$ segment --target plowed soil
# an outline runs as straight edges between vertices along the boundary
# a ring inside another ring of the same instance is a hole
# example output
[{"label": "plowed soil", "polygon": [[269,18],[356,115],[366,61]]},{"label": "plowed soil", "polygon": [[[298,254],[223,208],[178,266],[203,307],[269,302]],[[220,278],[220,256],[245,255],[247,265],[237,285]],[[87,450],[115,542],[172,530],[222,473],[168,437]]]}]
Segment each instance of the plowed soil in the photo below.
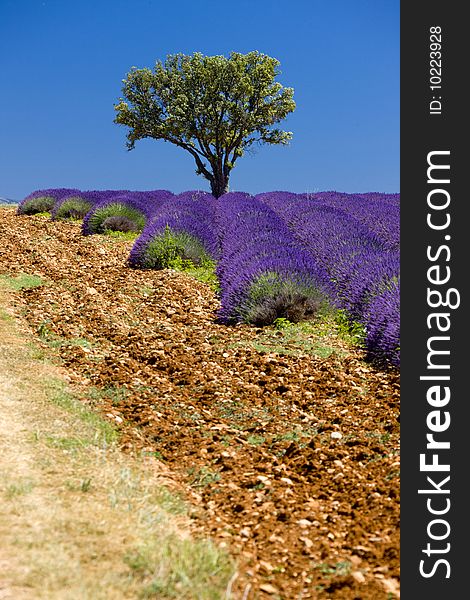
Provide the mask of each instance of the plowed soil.
[{"label": "plowed soil", "polygon": [[[17,292],[17,312],[36,331],[41,343],[54,350],[64,366],[77,393],[119,428],[123,449],[141,449],[164,462],[191,504],[195,531],[208,535],[231,551],[240,566],[226,598],[337,599],[388,600],[399,597],[399,372],[371,366],[358,349],[338,350],[325,359],[306,352],[268,351],[257,344],[267,332],[247,325],[228,327],[216,323],[217,297],[209,287],[182,273],[132,270],[125,265],[132,242],[101,236],[81,237],[79,224],[50,222],[47,218],[18,216],[8,207],[0,211],[0,275],[16,276],[22,273],[40,276],[45,284]],[[283,332],[270,331],[273,339],[283,345]]]}]

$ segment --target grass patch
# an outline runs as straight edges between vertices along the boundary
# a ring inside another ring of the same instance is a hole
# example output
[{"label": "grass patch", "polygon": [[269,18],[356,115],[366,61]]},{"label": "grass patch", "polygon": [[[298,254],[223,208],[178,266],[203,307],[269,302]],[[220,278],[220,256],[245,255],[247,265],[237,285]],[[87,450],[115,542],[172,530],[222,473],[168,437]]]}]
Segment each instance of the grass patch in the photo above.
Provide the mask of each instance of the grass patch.
[{"label": "grass patch", "polygon": [[266,437],[265,436],[255,435],[251,435],[247,437],[247,442],[252,445],[261,445],[266,441]]},{"label": "grass patch", "polygon": [[273,438],[274,443],[275,442],[284,441],[295,441],[295,442],[300,440],[302,433],[299,433],[299,431],[289,431],[282,434],[275,435]]},{"label": "grass patch", "polygon": [[129,394],[129,390],[122,386],[108,386],[103,388],[95,387],[91,387],[87,394],[87,398],[92,404],[96,404],[103,400],[110,400],[114,406],[118,406],[121,403],[127,398]]},{"label": "grass patch", "polygon": [[216,293],[220,293],[220,285],[216,273],[216,263],[208,258],[198,266],[191,265],[181,269],[181,270],[197,280],[207,285]]},{"label": "grass patch", "polygon": [[192,467],[188,470],[188,474],[190,478],[190,485],[197,487],[205,487],[220,480],[220,473],[211,470],[207,467],[204,466],[198,469]]},{"label": "grass patch", "polygon": [[2,308],[0,308],[0,320],[7,322],[12,322],[13,320],[13,318]]},{"label": "grass patch", "polygon": [[246,343],[259,352],[264,353],[273,353],[282,356],[299,356],[307,354],[325,358],[335,354],[345,355],[347,353],[344,348],[340,348],[333,340],[324,337],[319,329],[312,323],[307,324],[292,324],[288,327],[283,327],[282,330],[270,328],[259,333],[254,340],[248,340],[232,344],[231,347],[244,346]]},{"label": "grass patch", "polygon": [[79,337],[75,338],[64,338],[57,335],[50,327],[51,321],[49,320],[44,320],[37,327],[36,331],[42,340],[51,348],[74,347],[80,347],[89,350],[94,347],[94,344],[87,339]]},{"label": "grass patch", "polygon": [[[261,353],[273,353],[282,356],[292,356],[311,355],[326,358],[333,355],[346,356],[355,348],[361,348],[365,333],[363,327],[357,323],[350,324],[344,311],[334,311],[327,308],[320,311],[314,319],[294,323],[283,317],[275,319],[272,326],[259,328],[255,339],[247,339],[225,346],[227,348],[235,348],[249,346]],[[212,341],[217,345],[217,340]]]},{"label": "grass patch", "polygon": [[33,490],[35,483],[29,479],[20,479],[14,483],[10,483],[5,487],[4,492],[5,497],[8,501],[18,496],[22,496],[29,493]]},{"label": "grass patch", "polygon": [[59,448],[66,451],[73,451],[79,448],[83,448],[91,444],[91,440],[85,438],[73,437],[64,437],[52,435],[47,435],[49,436],[45,436],[45,440],[46,444],[52,447]]},{"label": "grass patch", "polygon": [[24,289],[28,289],[45,285],[46,282],[39,276],[23,273],[21,273],[15,276],[4,275],[0,275],[0,284],[12,290],[17,291]]},{"label": "grass patch", "polygon": [[92,483],[92,478],[86,478],[81,480],[78,484],[74,482],[66,481],[65,484],[67,489],[73,492],[78,492],[85,493],[90,491]]},{"label": "grass patch", "polygon": [[326,577],[346,576],[350,574],[352,569],[352,563],[349,561],[341,561],[333,565],[326,563],[319,563],[313,567],[318,570]]},{"label": "grass patch", "polygon": [[91,429],[90,433],[91,437],[80,438],[80,445],[95,444],[103,444],[110,445],[117,441],[118,434],[115,428],[97,414],[91,411],[68,391],[67,386],[64,382],[56,378],[49,378],[43,382],[52,403],[68,412],[85,424],[89,425]]},{"label": "grass patch", "polygon": [[105,235],[112,238],[123,240],[130,240],[132,241],[136,239],[140,234],[139,232],[127,231],[126,232],[122,231],[115,231],[108,229],[107,228],[104,232],[104,236]]},{"label": "grass patch", "polygon": [[154,542],[141,547],[138,551],[127,556],[126,561],[132,571],[146,580],[150,580],[141,593],[140,598],[165,598],[209,600],[219,600],[224,597],[224,592],[232,571],[231,565],[222,557],[220,552],[212,542],[205,540],[194,541],[173,535],[168,537],[161,543]]},{"label": "grass patch", "polygon": [[147,286],[142,286],[144,287],[139,288],[139,293],[145,297],[148,297],[154,294],[155,293],[155,289]]},{"label": "grass patch", "polygon": [[278,444],[285,444],[285,442],[295,442],[299,448],[304,448],[310,443],[312,439],[318,437],[318,429],[314,427],[307,427],[304,429],[299,428],[280,434],[273,435],[269,444],[270,449],[275,452],[278,457],[284,456],[285,452],[285,447],[278,448]]}]

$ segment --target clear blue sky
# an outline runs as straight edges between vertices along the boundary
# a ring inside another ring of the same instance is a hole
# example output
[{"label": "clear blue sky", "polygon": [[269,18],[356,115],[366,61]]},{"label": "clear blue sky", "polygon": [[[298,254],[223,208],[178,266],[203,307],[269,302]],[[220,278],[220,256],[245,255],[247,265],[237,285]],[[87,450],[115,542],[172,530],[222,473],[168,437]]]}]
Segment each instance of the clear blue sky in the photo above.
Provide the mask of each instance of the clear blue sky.
[{"label": "clear blue sky", "polygon": [[122,81],[130,67],[153,67],[156,60],[178,52],[189,54],[198,51],[209,55],[256,50],[275,57],[281,62],[279,82],[295,89],[296,111],[284,121],[284,128],[293,132],[293,139],[288,147],[265,146],[239,160],[231,178],[231,190],[252,192],[287,190],[295,192],[335,190],[346,192],[399,192],[399,0],[332,0],[270,1],[238,0],[234,2],[203,0],[0,0],[0,196],[20,199],[35,189],[69,187],[84,189],[167,189],[176,192],[192,189],[210,189],[206,180],[196,175],[193,158],[183,150],[163,141],[143,140],[130,153],[125,146],[126,128],[112,123],[115,115],[113,107],[120,97]]}]

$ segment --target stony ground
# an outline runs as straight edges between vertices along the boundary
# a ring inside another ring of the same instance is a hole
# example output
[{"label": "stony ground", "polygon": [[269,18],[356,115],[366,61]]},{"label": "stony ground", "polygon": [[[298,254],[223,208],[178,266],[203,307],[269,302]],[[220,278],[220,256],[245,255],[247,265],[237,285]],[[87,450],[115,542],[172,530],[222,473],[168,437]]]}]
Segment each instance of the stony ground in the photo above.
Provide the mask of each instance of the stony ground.
[{"label": "stony ground", "polygon": [[365,362],[360,351],[347,349],[340,341],[325,336],[325,344],[336,350],[325,358],[316,355],[314,345],[298,345],[284,331],[263,330],[248,326],[226,327],[216,323],[217,298],[209,287],[182,273],[130,270],[125,264],[132,242],[101,236],[81,237],[79,223],[53,223],[43,217],[17,217],[12,208],[3,208],[0,221],[0,276],[36,275],[44,284],[25,288],[17,293],[17,311],[60,360],[80,398],[113,422],[120,429],[122,449],[140,449],[164,462],[194,507],[192,518],[195,528],[230,550],[240,565],[228,597],[246,600],[261,598],[300,599],[390,600],[399,596],[399,373],[378,369]]}]

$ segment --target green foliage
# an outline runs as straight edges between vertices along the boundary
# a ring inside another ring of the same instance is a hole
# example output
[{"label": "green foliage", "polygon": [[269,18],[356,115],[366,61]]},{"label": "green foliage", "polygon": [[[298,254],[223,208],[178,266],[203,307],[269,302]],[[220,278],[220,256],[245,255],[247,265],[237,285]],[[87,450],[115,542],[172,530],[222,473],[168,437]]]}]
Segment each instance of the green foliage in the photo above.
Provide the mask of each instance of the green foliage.
[{"label": "green foliage", "polygon": [[4,309],[0,307],[0,320],[7,322],[9,322],[13,321],[13,319]]},{"label": "green foliage", "polygon": [[55,215],[55,218],[61,220],[80,220],[84,218],[84,217],[91,208],[92,204],[83,199],[79,197],[71,197],[64,201],[59,207]]},{"label": "green foliage", "polygon": [[190,270],[196,267],[203,267],[213,263],[204,248],[203,244],[195,237],[185,232],[175,232],[167,225],[163,233],[155,237],[148,245],[145,252],[145,265],[147,268],[164,269],[169,268],[179,270]]},{"label": "green foliage", "polygon": [[6,498],[10,500],[18,496],[30,493],[33,489],[35,485],[35,482],[29,479],[19,479],[16,483],[12,483],[6,486],[3,490]]},{"label": "green foliage", "polygon": [[200,262],[202,263],[198,266],[188,266],[182,270],[199,281],[206,284],[216,293],[220,292],[220,284],[216,274],[216,263],[209,259]]},{"label": "green foliage", "polygon": [[111,386],[100,387],[91,387],[87,394],[88,399],[92,405],[99,403],[104,400],[110,400],[114,406],[117,406],[124,401],[127,397],[129,392],[127,388],[121,386],[109,385]]},{"label": "green foliage", "polygon": [[286,329],[292,326],[292,322],[285,318],[281,317],[278,317],[273,323],[274,327],[278,330],[281,330]]},{"label": "green foliage", "polygon": [[247,439],[247,443],[257,446],[257,445],[261,445],[266,441],[266,437],[265,436],[255,435],[249,435]]},{"label": "green foliage", "polygon": [[124,240],[135,240],[139,235],[140,234],[132,231],[125,231],[127,232],[120,231],[116,231],[108,229],[104,229],[104,234],[109,237]]},{"label": "green foliage", "polygon": [[[282,317],[275,320],[272,327],[267,327],[259,330],[254,338],[250,335],[250,339],[243,339],[225,347],[232,348],[249,346],[262,353],[274,353],[284,356],[300,356],[305,354],[323,357],[327,357],[333,354],[341,356],[346,355],[358,345],[358,336],[354,337],[350,331],[349,322],[344,314],[337,315],[337,310],[325,304],[317,312],[314,318],[294,323],[288,319]],[[356,324],[357,328],[361,328],[360,324]]]},{"label": "green foliage", "polygon": [[335,313],[334,318],[340,334],[354,343],[360,346],[364,345],[366,337],[366,331],[363,325],[351,319],[345,310],[340,309]]},{"label": "green foliage", "polygon": [[107,218],[102,222],[101,229],[106,233],[115,232],[122,233],[130,233],[137,234],[139,231],[139,229],[135,222],[127,217],[123,216],[112,216]]},{"label": "green foliage", "polygon": [[116,216],[125,217],[134,222],[138,231],[142,230],[146,222],[146,218],[142,212],[125,204],[117,202],[113,202],[101,208],[97,208],[90,217],[88,224],[89,230],[95,233],[103,233],[104,231],[102,225],[107,218]]},{"label": "green foliage", "polygon": [[42,197],[33,198],[25,202],[21,207],[21,214],[31,215],[41,213],[50,213],[55,203],[55,198],[48,196],[40,196]]},{"label": "green foliage", "polygon": [[174,232],[167,225],[162,235],[154,238],[147,247],[145,254],[145,268],[166,269],[172,269],[183,272],[208,285],[214,292],[220,292],[220,287],[216,272],[216,263],[211,259],[198,239],[184,232]]},{"label": "green foliage", "polygon": [[274,296],[284,290],[296,290],[300,287],[296,282],[280,275],[278,272],[273,271],[271,272],[266,272],[255,280],[250,289],[249,295],[251,303],[260,303],[267,297]]},{"label": "green foliage", "polygon": [[197,167],[196,173],[209,180],[213,194],[217,197],[227,191],[230,172],[244,152],[255,143],[276,144],[287,144],[293,134],[273,127],[295,109],[292,88],[285,88],[275,79],[279,72],[279,61],[254,50],[246,54],[232,52],[228,58],[222,55],[205,56],[197,52],[191,55],[177,54],[167,56],[165,62],[157,61],[154,69],[133,67],[126,77],[122,90],[124,96],[115,107],[117,114],[114,122],[130,128],[127,135],[129,149],[133,149],[136,141],[145,138],[161,139],[172,143],[188,151],[194,157]]}]

